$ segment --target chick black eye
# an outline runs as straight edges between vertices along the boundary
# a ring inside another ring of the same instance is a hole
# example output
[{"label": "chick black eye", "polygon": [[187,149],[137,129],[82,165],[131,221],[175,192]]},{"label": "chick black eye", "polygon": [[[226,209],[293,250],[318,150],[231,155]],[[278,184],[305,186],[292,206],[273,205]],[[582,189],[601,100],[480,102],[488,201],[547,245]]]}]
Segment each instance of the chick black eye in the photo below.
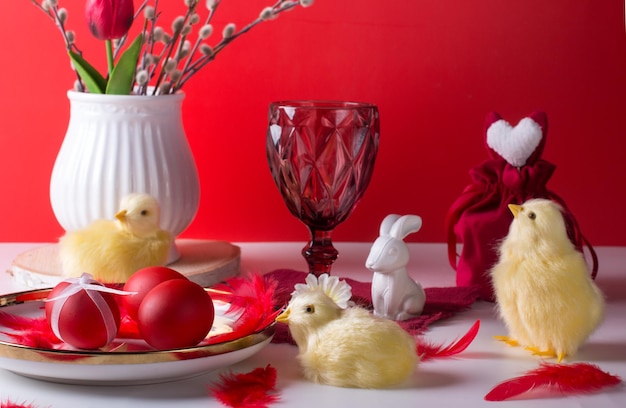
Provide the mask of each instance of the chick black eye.
[{"label": "chick black eye", "polygon": [[308,305],[307,307],[306,305],[305,311],[306,313],[311,314],[315,312],[315,307],[312,305]]},{"label": "chick black eye", "polygon": [[536,214],[533,212],[529,212],[528,217],[529,219],[534,220],[536,219]]},{"label": "chick black eye", "polygon": [[149,215],[148,214],[148,210],[142,210],[140,214],[143,216]]}]

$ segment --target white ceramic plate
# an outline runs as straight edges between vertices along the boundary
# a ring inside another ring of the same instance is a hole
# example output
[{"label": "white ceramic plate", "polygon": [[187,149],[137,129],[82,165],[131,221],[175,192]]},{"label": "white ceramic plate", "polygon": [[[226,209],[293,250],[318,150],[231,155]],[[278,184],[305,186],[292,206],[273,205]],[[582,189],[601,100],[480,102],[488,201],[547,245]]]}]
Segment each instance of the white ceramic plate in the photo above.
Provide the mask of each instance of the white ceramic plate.
[{"label": "white ceramic plate", "polygon": [[[234,364],[253,355],[269,343],[274,333],[274,327],[271,325],[256,333],[230,341],[181,349],[160,351],[150,350],[140,341],[123,341],[112,351],[59,350],[28,347],[16,343],[9,337],[0,333],[0,367],[23,376],[59,383],[108,385],[125,384],[146,384],[164,382],[192,377]],[[41,299],[45,298],[49,290],[38,290],[0,296],[0,311],[26,317],[35,317],[43,315]],[[222,305],[216,305],[216,319],[223,323],[233,321],[233,317],[225,314],[226,308]],[[10,329],[0,324],[0,332],[10,332]]]}]

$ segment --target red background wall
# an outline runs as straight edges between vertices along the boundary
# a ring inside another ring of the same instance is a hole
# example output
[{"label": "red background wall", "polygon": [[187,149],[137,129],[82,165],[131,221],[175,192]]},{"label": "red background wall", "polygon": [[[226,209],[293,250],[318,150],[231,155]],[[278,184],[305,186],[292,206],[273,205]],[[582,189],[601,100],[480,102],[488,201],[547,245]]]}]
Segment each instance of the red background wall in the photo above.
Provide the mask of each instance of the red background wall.
[{"label": "red background wall", "polygon": [[[288,213],[271,179],[264,152],[267,103],[275,99],[314,98],[361,100],[379,104],[381,119],[381,145],[371,186],[351,218],[336,230],[335,240],[370,241],[376,238],[379,223],[388,212],[421,214],[425,227],[409,241],[442,242],[445,211],[468,182],[467,169],[486,158],[482,125],[486,113],[495,109],[513,124],[537,108],[548,112],[550,127],[544,157],[558,166],[549,186],[569,203],[589,239],[596,245],[626,245],[624,230],[626,106],[626,43],[623,0],[392,0],[317,0],[311,8],[294,10],[260,26],[235,42],[187,85],[183,119],[200,174],[202,195],[199,213],[183,236],[241,241],[306,240],[306,228]],[[69,108],[65,93],[73,81],[61,39],[53,24],[27,0],[4,2],[0,20],[2,47],[0,54],[0,215],[0,241],[54,241],[63,233],[52,213],[48,196],[49,176],[67,124]],[[272,0],[224,0],[215,20],[217,34],[228,21],[243,26]],[[77,31],[79,44],[89,59],[104,62],[103,44],[91,39],[83,23],[83,0],[59,0],[70,12],[69,26]],[[174,9],[183,0],[160,2]],[[167,24],[175,17],[168,11],[162,21]]]}]

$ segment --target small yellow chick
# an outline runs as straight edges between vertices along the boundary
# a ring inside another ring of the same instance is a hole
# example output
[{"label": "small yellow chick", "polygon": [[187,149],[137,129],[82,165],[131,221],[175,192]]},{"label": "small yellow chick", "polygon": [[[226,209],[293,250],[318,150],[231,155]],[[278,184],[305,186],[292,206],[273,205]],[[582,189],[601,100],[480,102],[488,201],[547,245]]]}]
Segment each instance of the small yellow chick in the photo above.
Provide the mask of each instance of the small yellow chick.
[{"label": "small yellow chick", "polygon": [[277,317],[277,321],[287,323],[293,338],[299,349],[298,359],[303,369],[304,376],[313,382],[343,387],[370,388],[382,388],[403,382],[414,372],[418,363],[415,340],[394,321],[374,316],[366,310],[358,307],[347,307],[347,299],[337,301],[333,293],[322,289],[324,287],[338,289],[337,278],[323,274],[318,285],[313,281],[317,278],[310,274],[307,279],[308,287],[297,287],[286,310]]},{"label": "small yellow chick", "polygon": [[605,304],[603,295],[590,277],[583,254],[576,249],[569,239],[561,209],[556,203],[545,199],[532,199],[521,205],[508,205],[514,217],[508,234],[501,244],[499,260],[491,272],[499,313],[507,328],[510,335],[495,337],[513,346],[521,345],[536,355],[556,358],[560,363],[564,357],[573,355],[603,320]]},{"label": "small yellow chick", "polygon": [[122,199],[119,212],[115,216],[116,220],[98,220],[82,230],[67,232],[60,240],[60,255],[64,275],[70,277],[80,277],[85,271],[101,282],[124,283],[136,271],[144,267],[162,265],[166,263],[171,241],[170,233],[160,229],[160,208],[156,199],[148,194],[130,194]]}]

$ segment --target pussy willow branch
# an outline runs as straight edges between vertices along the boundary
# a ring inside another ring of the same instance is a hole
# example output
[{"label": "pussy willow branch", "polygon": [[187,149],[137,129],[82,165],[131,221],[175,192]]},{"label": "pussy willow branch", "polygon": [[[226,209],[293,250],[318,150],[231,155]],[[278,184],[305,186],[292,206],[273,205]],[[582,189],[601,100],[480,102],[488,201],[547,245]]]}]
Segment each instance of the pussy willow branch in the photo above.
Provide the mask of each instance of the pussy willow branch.
[{"label": "pussy willow branch", "polygon": [[[146,46],[143,51],[141,63],[141,68],[146,70],[148,73],[148,80],[145,85],[140,86],[139,94],[146,94],[149,81],[154,75],[163,52],[158,56],[159,60],[155,60],[154,52],[155,46],[154,33],[156,26],[156,24],[161,14],[157,9],[159,0],[155,0],[154,6],[155,14],[150,20],[149,28],[143,35],[148,34]],[[146,62],[147,55],[151,56],[152,69],[150,69],[150,63]]]},{"label": "pussy willow branch", "polygon": [[[41,3],[35,0],[31,0],[32,4],[46,14],[55,24],[60,31],[62,35],[67,51],[75,51],[78,55],[82,55],[82,51],[76,46],[75,41],[70,41],[66,30],[64,24],[59,17],[58,11],[59,9],[58,5],[50,6],[50,10],[47,10],[42,7]],[[77,83],[81,92],[84,92],[84,87],[81,80],[80,76],[72,64],[72,68],[77,78]]]},{"label": "pussy willow branch", "polygon": [[[198,59],[187,68],[183,72],[180,80],[172,91],[175,92],[181,88],[190,78],[207,64],[215,59],[218,53],[224,49],[229,44],[237,38],[251,30],[254,27],[264,21],[261,17],[258,17],[240,30],[229,37],[222,39],[216,46],[210,55],[206,55]],[[299,5],[299,1],[278,0],[272,7],[274,17],[283,12],[291,9]]]},{"label": "pussy willow branch", "polygon": [[189,6],[184,18],[183,23],[179,29],[174,32],[171,40],[167,46],[168,51],[166,56],[160,60],[162,68],[160,72],[154,87],[153,94],[155,96],[166,74],[164,67],[170,58],[173,51],[180,35],[185,25],[189,21],[189,17],[193,14],[198,3],[196,2]]},{"label": "pussy willow branch", "polygon": [[[203,40],[200,36],[198,36],[183,67],[182,72],[183,74],[187,71],[198,48]],[[220,1],[217,1],[213,8],[209,9],[209,13],[205,21],[203,26],[209,25],[211,22],[216,10],[220,3]],[[178,79],[177,83],[173,89],[180,89],[181,85],[182,74],[180,79]]]}]

